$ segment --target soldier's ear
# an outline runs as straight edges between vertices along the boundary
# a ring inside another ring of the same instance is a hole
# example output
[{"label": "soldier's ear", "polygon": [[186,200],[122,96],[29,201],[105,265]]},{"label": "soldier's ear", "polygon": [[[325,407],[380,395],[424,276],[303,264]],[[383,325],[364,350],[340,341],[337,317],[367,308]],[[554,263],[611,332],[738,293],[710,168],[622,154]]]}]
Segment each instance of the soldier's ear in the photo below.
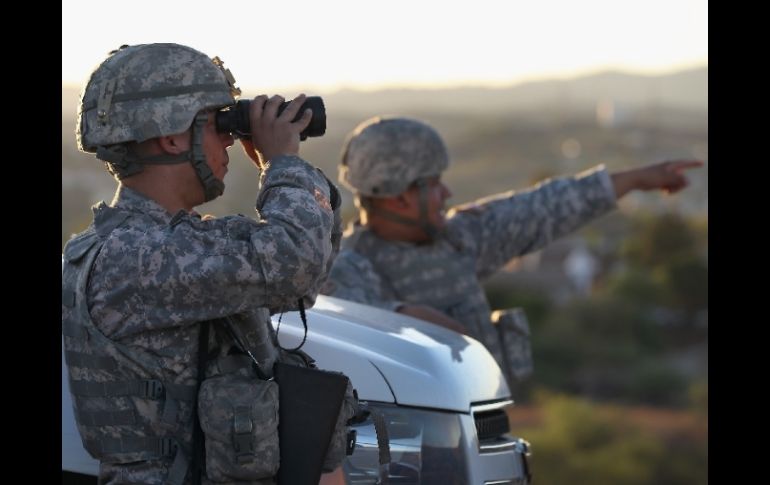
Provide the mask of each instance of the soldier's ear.
[{"label": "soldier's ear", "polygon": [[189,133],[183,133],[181,134],[163,136],[158,138],[158,144],[165,153],[176,155],[181,153],[189,149]]}]

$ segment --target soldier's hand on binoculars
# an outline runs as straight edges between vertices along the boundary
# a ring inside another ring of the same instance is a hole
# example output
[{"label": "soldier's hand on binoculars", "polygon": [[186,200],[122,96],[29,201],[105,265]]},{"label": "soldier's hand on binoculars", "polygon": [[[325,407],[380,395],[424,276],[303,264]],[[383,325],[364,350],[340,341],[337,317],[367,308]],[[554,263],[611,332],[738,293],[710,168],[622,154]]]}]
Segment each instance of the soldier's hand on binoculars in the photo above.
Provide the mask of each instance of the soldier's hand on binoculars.
[{"label": "soldier's hand on binoculars", "polygon": [[[265,95],[256,96],[250,106],[250,119],[252,144],[253,148],[261,154],[263,161],[268,161],[279,155],[299,155],[300,134],[308,125],[312,118],[312,111],[307,110],[299,120],[292,123],[292,120],[307,97],[303,94],[293,99],[279,117],[277,114],[278,108],[284,99],[281,95],[275,95],[268,99]],[[243,143],[245,150],[249,151],[248,143]],[[261,163],[255,161],[260,167]]]}]

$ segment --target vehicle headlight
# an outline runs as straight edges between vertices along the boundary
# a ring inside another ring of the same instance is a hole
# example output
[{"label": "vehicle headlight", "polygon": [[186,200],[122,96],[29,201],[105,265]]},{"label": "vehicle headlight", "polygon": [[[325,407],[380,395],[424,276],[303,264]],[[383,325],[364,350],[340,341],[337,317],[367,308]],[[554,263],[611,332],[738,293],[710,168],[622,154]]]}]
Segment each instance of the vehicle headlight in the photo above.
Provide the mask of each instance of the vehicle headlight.
[{"label": "vehicle headlight", "polygon": [[459,485],[466,483],[468,475],[463,443],[464,439],[458,414],[448,412],[434,411],[370,402],[369,407],[382,414],[387,427],[389,439],[391,462],[384,470],[380,469],[376,430],[371,417],[361,424],[354,426],[357,432],[355,452],[344,461],[343,468],[349,485],[376,484],[386,475],[389,484]]}]

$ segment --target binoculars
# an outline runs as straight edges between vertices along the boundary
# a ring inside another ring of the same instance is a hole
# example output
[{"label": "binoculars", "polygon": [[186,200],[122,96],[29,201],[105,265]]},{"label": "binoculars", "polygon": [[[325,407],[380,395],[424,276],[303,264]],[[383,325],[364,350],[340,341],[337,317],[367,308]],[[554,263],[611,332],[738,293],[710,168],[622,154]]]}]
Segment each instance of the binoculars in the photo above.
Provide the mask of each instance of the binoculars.
[{"label": "binoculars", "polygon": [[[235,104],[216,113],[215,118],[216,131],[223,133],[232,133],[234,137],[250,139],[251,135],[249,112],[250,100],[238,100]],[[318,96],[311,96],[306,98],[292,122],[299,120],[308,107],[313,111],[311,122],[300,134],[300,138],[303,142],[307,137],[321,137],[326,131],[326,118],[325,107],[322,98]],[[277,111],[277,116],[281,114],[291,101],[283,101]]]}]

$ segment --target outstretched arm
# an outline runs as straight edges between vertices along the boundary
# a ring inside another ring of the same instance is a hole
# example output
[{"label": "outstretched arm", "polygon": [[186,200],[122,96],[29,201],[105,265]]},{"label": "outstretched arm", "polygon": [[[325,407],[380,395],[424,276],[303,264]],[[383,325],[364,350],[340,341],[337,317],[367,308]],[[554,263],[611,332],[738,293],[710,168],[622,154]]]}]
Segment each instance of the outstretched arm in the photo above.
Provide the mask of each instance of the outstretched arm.
[{"label": "outstretched arm", "polygon": [[645,191],[656,190],[662,190],[668,193],[675,193],[686,187],[688,182],[683,173],[686,170],[703,166],[703,162],[696,160],[676,160],[674,161],[666,161],[627,170],[616,172],[610,174],[616,196],[619,199],[632,190],[641,190]]}]

